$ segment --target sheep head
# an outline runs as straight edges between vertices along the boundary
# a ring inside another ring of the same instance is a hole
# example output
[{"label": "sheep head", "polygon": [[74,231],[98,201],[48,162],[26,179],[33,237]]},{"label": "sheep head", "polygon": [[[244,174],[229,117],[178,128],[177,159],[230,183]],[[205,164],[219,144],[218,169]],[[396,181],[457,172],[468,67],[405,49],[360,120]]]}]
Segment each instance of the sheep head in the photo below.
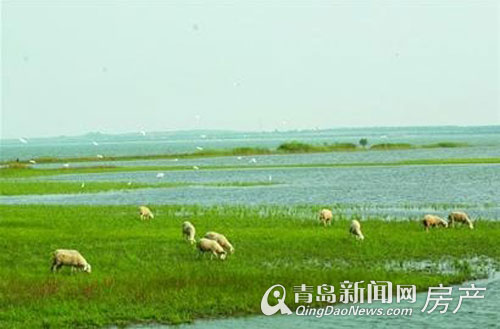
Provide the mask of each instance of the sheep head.
[{"label": "sheep head", "polygon": [[84,265],[83,270],[84,272],[91,273],[91,265],[87,263],[87,264]]}]

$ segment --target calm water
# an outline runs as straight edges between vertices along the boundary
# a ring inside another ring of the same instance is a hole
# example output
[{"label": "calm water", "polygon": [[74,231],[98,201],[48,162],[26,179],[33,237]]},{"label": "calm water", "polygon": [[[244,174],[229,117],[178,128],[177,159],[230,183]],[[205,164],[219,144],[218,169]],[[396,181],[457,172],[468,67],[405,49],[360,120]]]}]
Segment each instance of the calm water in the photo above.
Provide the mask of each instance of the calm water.
[{"label": "calm water", "polygon": [[[0,160],[14,159],[18,158],[25,160],[42,156],[61,157],[95,156],[99,154],[106,156],[159,154],[195,151],[197,146],[216,149],[248,146],[275,147],[285,141],[296,140],[315,143],[349,142],[356,143],[363,137],[368,138],[370,143],[391,142],[406,142],[416,144],[432,143],[441,141],[464,142],[475,145],[487,145],[500,147],[500,126],[491,126],[487,127],[430,127],[366,128],[341,128],[329,130],[308,131],[268,132],[256,132],[248,133],[234,132],[200,131],[149,133],[143,136],[139,133],[120,135],[106,135],[97,133],[74,137],[61,137],[38,139],[31,139],[25,144],[18,140],[0,140],[1,149]],[[98,143],[97,147],[93,142]]]},{"label": "calm water", "polygon": [[[278,165],[301,164],[349,163],[392,162],[404,160],[433,159],[472,158],[481,158],[500,157],[500,145],[498,146],[482,146],[461,148],[435,149],[396,150],[388,151],[346,152],[281,155],[271,155],[249,156],[236,157],[236,156],[190,159],[141,160],[121,161],[102,161],[90,162],[70,163],[70,167],[77,167],[103,165],[122,166],[193,166],[195,165],[199,167],[208,166],[235,166],[254,167],[258,165]],[[63,163],[48,163],[46,164],[36,164],[35,167],[40,168],[61,168]]]},{"label": "calm water", "polygon": [[[210,148],[232,147],[246,145],[271,147],[285,140],[299,140],[315,142],[356,142],[360,136],[368,138],[370,142],[405,142],[420,144],[446,140],[471,143],[472,147],[445,149],[428,149],[283,155],[245,157],[226,157],[178,160],[152,160],[109,162],[103,161],[96,164],[144,166],[221,166],[240,166],[239,170],[212,170],[166,171],[163,180],[156,179],[157,172],[133,172],[53,176],[44,179],[84,182],[93,181],[119,181],[135,183],[178,182],[196,184],[234,182],[273,182],[278,184],[270,186],[238,187],[208,187],[196,186],[164,189],[146,189],[87,194],[0,197],[0,203],[11,204],[43,203],[58,204],[225,204],[285,204],[344,205],[347,213],[360,213],[364,216],[405,217],[421,216],[423,212],[439,210],[444,214],[451,208],[467,210],[475,217],[500,218],[500,165],[409,166],[399,167],[286,168],[264,169],[254,167],[263,165],[387,162],[422,159],[500,157],[500,126],[488,127],[359,128],[311,131],[256,133],[206,132],[180,132],[147,134],[111,135],[93,134],[81,137],[66,137],[32,140],[25,144],[17,140],[2,141],[1,158],[41,156],[77,156],[98,154],[111,155],[124,155],[178,152],[190,152],[198,145]],[[93,165],[97,163],[71,163],[70,166]],[[60,166],[62,164],[48,164],[39,166]]]},{"label": "calm water", "polygon": [[[268,182],[270,178],[277,185],[246,187],[216,187],[200,186],[173,188],[146,189],[89,194],[26,196],[0,197],[0,203],[101,204],[128,204],[135,205],[140,203],[153,204],[243,204],[247,205],[272,204],[320,204],[327,205],[344,204],[353,205],[355,212],[364,215],[378,215],[392,217],[402,216],[409,217],[420,216],[434,205],[445,205],[438,213],[446,214],[450,209],[458,208],[469,211],[474,217],[500,218],[500,165],[484,165],[355,167],[335,168],[308,168],[264,169],[165,171],[164,178],[158,179],[155,172],[133,172],[69,175],[54,176],[46,179],[64,181],[119,181],[137,183],[178,182],[187,182],[195,184],[221,182]],[[365,206],[359,210],[358,205]]]}]

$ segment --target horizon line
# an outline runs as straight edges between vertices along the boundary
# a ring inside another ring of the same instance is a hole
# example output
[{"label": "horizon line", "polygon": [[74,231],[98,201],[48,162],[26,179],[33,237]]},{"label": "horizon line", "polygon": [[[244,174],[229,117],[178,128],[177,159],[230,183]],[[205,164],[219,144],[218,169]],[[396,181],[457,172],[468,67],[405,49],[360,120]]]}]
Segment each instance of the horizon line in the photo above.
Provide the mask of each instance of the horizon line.
[{"label": "horizon line", "polygon": [[189,129],[172,129],[148,131],[141,129],[135,131],[119,132],[113,132],[91,131],[84,133],[69,135],[62,135],[40,136],[29,137],[23,136],[5,138],[0,136],[0,141],[6,141],[24,139],[48,139],[65,137],[66,138],[71,138],[84,137],[88,135],[103,135],[108,136],[131,135],[135,134],[140,135],[143,131],[147,134],[171,133],[192,132],[219,132],[242,133],[273,133],[277,132],[282,133],[302,131],[326,131],[340,129],[361,129],[384,128],[412,128],[443,127],[469,128],[480,127],[500,127],[500,123],[496,124],[484,124],[464,125],[454,124],[444,125],[440,124],[434,125],[400,125],[402,126],[388,125],[360,126],[336,126],[329,128],[303,128],[287,129],[285,130],[276,128],[267,130],[239,130],[225,129],[209,128],[205,129],[201,128]]}]

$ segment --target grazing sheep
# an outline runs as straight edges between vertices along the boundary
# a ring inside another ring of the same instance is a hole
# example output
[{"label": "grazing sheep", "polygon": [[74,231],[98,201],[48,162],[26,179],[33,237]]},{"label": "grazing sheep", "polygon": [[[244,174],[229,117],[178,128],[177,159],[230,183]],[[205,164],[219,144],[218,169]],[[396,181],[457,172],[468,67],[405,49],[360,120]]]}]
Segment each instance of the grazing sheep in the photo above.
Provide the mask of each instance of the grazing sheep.
[{"label": "grazing sheep", "polygon": [[364,240],[364,237],[361,231],[361,226],[359,221],[357,220],[352,220],[351,223],[350,227],[349,232],[355,236],[356,236],[356,239],[360,240]]},{"label": "grazing sheep", "polygon": [[333,216],[332,211],[327,209],[322,209],[319,214],[319,220],[324,224],[325,228],[327,224],[330,225],[331,225],[332,220]]},{"label": "grazing sheep", "polygon": [[201,238],[198,243],[198,248],[201,253],[210,252],[212,253],[211,258],[212,259],[214,255],[222,260],[226,259],[226,252],[222,247],[217,241],[205,238]]},{"label": "grazing sheep", "polygon": [[217,241],[219,245],[220,245],[226,250],[230,252],[231,254],[234,253],[234,248],[224,235],[214,232],[207,232],[204,237],[205,238],[212,240]]},{"label": "grazing sheep", "polygon": [[442,218],[434,215],[425,215],[422,221],[426,231],[428,232],[429,231],[429,227],[437,227],[442,226],[446,228],[448,227],[448,223]]},{"label": "grazing sheep", "polygon": [[154,217],[153,213],[151,211],[148,207],[144,206],[140,206],[139,208],[139,212],[141,220],[149,219],[153,219]]},{"label": "grazing sheep", "polygon": [[456,211],[458,212],[451,212],[448,217],[448,224],[452,227],[454,227],[455,222],[457,222],[468,225],[470,229],[473,229],[474,227],[472,222],[468,215],[466,213]]},{"label": "grazing sheep", "polygon": [[185,238],[192,244],[196,243],[195,242],[195,228],[189,221],[185,221],[182,225],[182,233]]},{"label": "grazing sheep", "polygon": [[91,273],[91,266],[80,253],[76,250],[58,249],[54,251],[51,270],[54,272],[59,269],[64,265],[72,267],[72,272],[77,268],[83,270],[84,272]]}]

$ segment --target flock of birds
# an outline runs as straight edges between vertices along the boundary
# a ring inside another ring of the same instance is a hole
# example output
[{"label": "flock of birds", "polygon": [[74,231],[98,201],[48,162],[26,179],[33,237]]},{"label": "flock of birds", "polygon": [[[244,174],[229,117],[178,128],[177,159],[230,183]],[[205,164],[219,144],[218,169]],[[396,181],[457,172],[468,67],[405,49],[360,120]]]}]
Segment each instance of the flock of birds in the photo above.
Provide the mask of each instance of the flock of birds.
[{"label": "flock of birds", "polygon": [[[165,173],[161,172],[156,173],[156,178],[161,179],[165,177]],[[249,161],[249,163],[257,163],[257,159],[253,157]],[[104,155],[100,154],[98,154],[95,156],[99,159],[104,159]],[[70,167],[70,163],[64,163],[62,168],[68,168]],[[191,167],[195,170],[200,170],[200,166],[194,165]],[[204,150],[204,148],[200,146],[196,146],[196,150],[200,151]],[[20,141],[24,143],[28,143],[28,141],[24,138],[19,138]],[[92,145],[97,146],[99,146],[99,143],[95,141],[92,141]],[[32,159],[33,160],[29,160],[29,163],[34,164],[36,164],[36,161]],[[146,131],[141,131],[141,133],[144,137],[146,135]],[[243,157],[241,156],[237,156],[238,161],[243,159]],[[178,157],[171,160],[175,162],[179,161]],[[269,181],[272,181],[272,175],[269,175],[268,178]],[[82,181],[81,188],[85,188],[85,183],[83,182]],[[208,136],[204,135],[200,135],[201,138],[205,138]],[[133,183],[130,181],[126,184],[130,186]]]},{"label": "flock of birds", "polygon": [[[24,144],[28,144],[28,139],[22,137],[18,137],[19,141]],[[156,174],[156,178],[160,179],[165,177],[165,175],[162,171]],[[249,163],[253,163],[253,164],[257,163],[257,158],[253,157],[249,159]],[[106,157],[102,154],[96,154],[96,158],[100,159],[104,159]],[[64,168],[69,168],[71,163],[65,163],[61,166]],[[201,146],[196,146],[196,151],[201,151],[205,149]],[[93,140],[92,145],[97,147],[100,145],[97,141]],[[200,166],[194,165],[191,167],[195,170],[200,170]],[[28,162],[35,165],[37,160],[32,159]],[[143,130],[141,130],[140,133],[142,136],[146,136],[146,132]],[[199,136],[203,139],[207,138],[207,135],[203,134]],[[237,160],[241,160],[244,158],[241,156],[237,156]],[[81,188],[85,188],[85,183],[82,181]],[[272,177],[270,174],[267,180],[272,181]],[[171,161],[177,162],[180,159],[176,158]],[[133,182],[128,182],[129,187]]]}]

